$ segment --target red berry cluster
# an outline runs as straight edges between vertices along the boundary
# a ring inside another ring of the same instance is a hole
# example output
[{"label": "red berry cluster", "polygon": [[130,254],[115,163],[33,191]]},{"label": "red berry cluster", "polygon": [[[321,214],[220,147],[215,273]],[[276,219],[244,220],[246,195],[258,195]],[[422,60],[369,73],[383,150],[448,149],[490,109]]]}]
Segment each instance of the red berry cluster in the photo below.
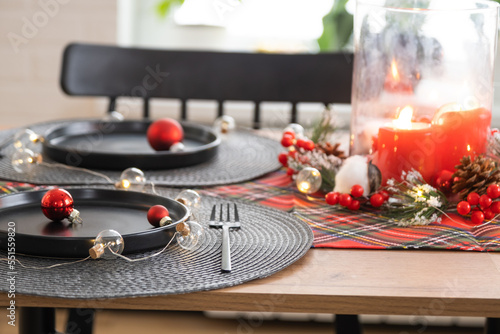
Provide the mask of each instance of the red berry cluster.
[{"label": "red berry cluster", "polygon": [[461,215],[465,216],[470,213],[471,222],[476,225],[481,223],[485,220],[491,220],[498,214],[500,214],[500,200],[492,201],[500,197],[500,186],[496,184],[492,184],[487,189],[487,194],[480,196],[477,192],[472,192],[467,196],[466,201],[462,201],[457,204],[457,212]]},{"label": "red berry cluster", "polygon": [[[353,186],[350,190],[350,194],[345,193],[331,192],[327,193],[325,197],[326,203],[330,205],[334,205],[339,204],[344,207],[350,210],[358,210],[363,202],[367,201],[363,196],[364,190],[362,186],[357,184]],[[369,197],[369,202],[373,207],[377,208],[383,205],[383,203],[389,199],[389,194],[385,191],[381,191],[374,194]]]},{"label": "red berry cluster", "polygon": [[[315,143],[311,140],[303,138],[296,138],[294,131],[285,131],[282,136],[281,143],[282,146],[289,149],[289,151],[280,153],[278,157],[279,162],[285,167],[288,167],[288,157],[292,157],[294,160],[297,156],[297,150],[300,148],[306,151],[312,151],[315,147]],[[296,172],[292,168],[288,168],[287,173],[288,175],[292,175]]]},{"label": "red berry cluster", "polygon": [[296,138],[296,136],[294,132],[290,131],[285,131],[282,136],[281,143],[283,147],[288,148],[292,146],[296,146],[298,148],[302,148],[307,151],[312,151],[315,147],[315,145],[313,141],[308,139],[300,138]]}]

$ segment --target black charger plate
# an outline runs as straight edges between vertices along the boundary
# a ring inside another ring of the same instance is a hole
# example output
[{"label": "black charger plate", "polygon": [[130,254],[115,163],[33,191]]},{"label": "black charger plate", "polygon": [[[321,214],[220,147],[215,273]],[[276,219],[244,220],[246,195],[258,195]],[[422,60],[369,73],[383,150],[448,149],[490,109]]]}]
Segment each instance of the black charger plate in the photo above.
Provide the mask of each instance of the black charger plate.
[{"label": "black charger plate", "polygon": [[[80,215],[83,220],[83,224],[72,227],[70,223],[65,220],[61,222],[52,222],[43,215],[40,205],[42,198],[46,191],[25,192],[7,196],[0,198],[0,249],[7,250],[9,227],[15,227],[15,253],[51,257],[61,257],[80,258],[89,256],[88,250],[93,246],[94,239],[100,231],[107,229],[113,229],[119,232],[124,238],[124,254],[139,252],[164,246],[170,241],[175,231],[175,225],[179,222],[188,220],[188,210],[186,206],[174,200],[156,195],[134,192],[106,189],[78,188],[67,188],[74,200],[74,208],[80,211]],[[165,227],[154,228],[147,220],[147,212],[150,207],[158,204],[166,206],[174,223]]]},{"label": "black charger plate", "polygon": [[209,160],[215,156],[221,139],[208,127],[181,121],[184,132],[184,144],[186,149],[182,152],[156,151],[152,149],[147,140],[146,134],[151,121],[127,121],[121,122],[83,121],[61,126],[51,130],[44,135],[44,154],[55,161],[72,166],[95,169],[116,170],[121,170],[131,167],[135,167],[146,170],[169,169],[189,166],[199,164]]}]

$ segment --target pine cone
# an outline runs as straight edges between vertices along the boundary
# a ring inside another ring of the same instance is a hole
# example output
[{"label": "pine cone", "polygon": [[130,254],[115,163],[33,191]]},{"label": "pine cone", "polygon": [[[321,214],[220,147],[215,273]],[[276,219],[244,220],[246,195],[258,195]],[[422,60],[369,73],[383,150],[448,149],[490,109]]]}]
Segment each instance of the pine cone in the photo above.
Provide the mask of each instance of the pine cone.
[{"label": "pine cone", "polygon": [[327,142],[322,144],[320,143],[317,144],[316,147],[318,151],[322,152],[327,155],[333,155],[341,159],[346,159],[347,157],[343,151],[338,149],[340,147],[340,143],[337,143],[333,145],[331,143]]},{"label": "pine cone", "polygon": [[495,163],[492,159],[481,156],[476,157],[473,161],[470,156],[464,156],[461,160],[461,164],[455,167],[456,171],[452,176],[452,178],[458,177],[459,179],[455,181],[452,187],[452,191],[459,194],[461,198],[466,198],[469,193],[476,192],[481,195],[486,193],[487,187],[492,184],[500,184],[500,171]]}]

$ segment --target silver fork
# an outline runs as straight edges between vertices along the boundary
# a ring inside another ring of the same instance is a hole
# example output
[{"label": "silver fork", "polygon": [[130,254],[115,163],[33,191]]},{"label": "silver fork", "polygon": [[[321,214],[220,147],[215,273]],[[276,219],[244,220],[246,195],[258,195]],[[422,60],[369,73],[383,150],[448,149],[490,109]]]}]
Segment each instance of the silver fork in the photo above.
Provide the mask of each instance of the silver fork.
[{"label": "silver fork", "polygon": [[229,233],[230,229],[238,229],[241,227],[237,208],[236,204],[234,204],[234,222],[231,222],[230,215],[230,205],[228,202],[227,207],[227,212],[226,221],[224,221],[223,216],[223,204],[220,205],[220,214],[219,221],[216,221],[216,209],[217,205],[213,206],[210,218],[209,225],[211,227],[218,228],[222,228],[222,260],[221,271],[225,273],[231,272],[231,257],[230,250]]}]

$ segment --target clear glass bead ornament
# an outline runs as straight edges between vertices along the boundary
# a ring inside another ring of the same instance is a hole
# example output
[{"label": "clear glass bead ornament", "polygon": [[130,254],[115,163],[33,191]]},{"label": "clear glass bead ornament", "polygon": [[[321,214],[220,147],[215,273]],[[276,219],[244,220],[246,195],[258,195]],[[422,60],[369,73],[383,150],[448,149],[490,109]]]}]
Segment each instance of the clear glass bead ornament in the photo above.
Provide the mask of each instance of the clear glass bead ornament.
[{"label": "clear glass bead ornament", "polygon": [[120,233],[111,229],[100,231],[94,242],[94,247],[92,247],[89,253],[92,258],[97,259],[95,258],[111,259],[116,257],[114,253],[119,254],[123,253],[124,246],[124,242],[123,238]]},{"label": "clear glass bead ornament", "polygon": [[300,171],[297,175],[296,180],[296,184],[299,191],[306,194],[310,194],[315,192],[319,190],[321,186],[322,180],[321,174],[317,169],[310,167],[306,167]]},{"label": "clear glass bead ornament", "polygon": [[126,190],[141,191],[143,190],[146,184],[146,178],[142,170],[137,168],[133,167],[132,168],[128,168],[123,171],[120,177],[120,180],[117,185],[117,188]]},{"label": "clear glass bead ornament", "polygon": [[181,152],[185,150],[185,145],[181,142],[177,142],[172,145],[169,150],[172,152]]},{"label": "clear glass bead ornament", "polygon": [[300,124],[294,123],[290,123],[292,124],[287,125],[287,127],[282,131],[285,132],[289,131],[295,133],[295,137],[298,138],[304,137],[305,130],[304,129]]},{"label": "clear glass bead ornament", "polygon": [[196,191],[189,189],[181,191],[176,197],[175,200],[187,206],[191,213],[191,217],[196,220],[197,219],[198,219],[199,210],[201,205],[201,197]]},{"label": "clear glass bead ornament", "polygon": [[225,115],[218,117],[214,122],[213,127],[214,131],[215,131],[220,134],[224,134],[228,133],[232,131],[236,128],[236,123],[233,117],[226,115]]},{"label": "clear glass bead ornament", "polygon": [[122,122],[124,119],[124,115],[121,113],[117,111],[113,111],[109,113],[108,113],[103,117],[103,121],[108,122]]},{"label": "clear glass bead ornament", "polygon": [[30,173],[33,169],[39,160],[39,156],[35,155],[32,150],[27,149],[22,150],[14,152],[11,162],[13,168],[17,173],[24,174]]},{"label": "clear glass bead ornament", "polygon": [[42,149],[42,142],[43,140],[41,136],[37,134],[33,131],[29,129],[24,129],[19,131],[14,135],[13,142],[14,147],[19,151],[25,150],[27,149],[31,151],[36,154],[41,153]]},{"label": "clear glass bead ornament", "polygon": [[204,230],[202,226],[198,223],[194,221],[190,221],[188,222],[184,222],[176,224],[176,230],[177,232],[176,239],[180,247],[187,250],[193,250],[202,243],[204,236]]}]

